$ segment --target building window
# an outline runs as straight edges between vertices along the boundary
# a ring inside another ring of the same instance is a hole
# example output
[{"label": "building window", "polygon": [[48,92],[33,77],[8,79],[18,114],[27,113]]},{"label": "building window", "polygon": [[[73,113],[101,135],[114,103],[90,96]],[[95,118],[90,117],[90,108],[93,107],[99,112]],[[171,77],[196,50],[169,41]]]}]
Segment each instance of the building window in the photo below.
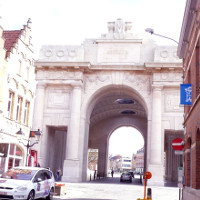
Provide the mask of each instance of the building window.
[{"label": "building window", "polygon": [[13,115],[13,111],[14,99],[14,93],[11,91],[9,91],[8,105],[7,110],[7,117],[11,119],[13,118],[12,113]]},{"label": "building window", "polygon": [[0,172],[1,174],[11,168],[16,166],[20,166],[22,164],[23,156],[22,158],[23,153],[21,148],[17,145],[16,144],[0,143],[0,153],[3,154],[3,157],[0,157]]},{"label": "building window", "polygon": [[22,105],[22,97],[18,96],[17,103],[16,116],[16,121],[20,122],[21,121],[21,117]]},{"label": "building window", "polygon": [[29,113],[30,106],[30,102],[28,101],[26,101],[25,104],[24,112],[24,116],[23,123],[26,125],[28,125]]}]

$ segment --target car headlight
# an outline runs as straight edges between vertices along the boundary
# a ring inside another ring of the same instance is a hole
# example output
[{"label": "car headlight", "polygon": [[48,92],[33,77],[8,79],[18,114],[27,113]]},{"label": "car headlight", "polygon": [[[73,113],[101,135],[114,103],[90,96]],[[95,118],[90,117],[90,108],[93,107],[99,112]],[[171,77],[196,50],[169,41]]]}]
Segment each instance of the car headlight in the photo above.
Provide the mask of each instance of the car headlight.
[{"label": "car headlight", "polygon": [[27,186],[20,186],[15,189],[18,191],[23,191],[27,190]]}]

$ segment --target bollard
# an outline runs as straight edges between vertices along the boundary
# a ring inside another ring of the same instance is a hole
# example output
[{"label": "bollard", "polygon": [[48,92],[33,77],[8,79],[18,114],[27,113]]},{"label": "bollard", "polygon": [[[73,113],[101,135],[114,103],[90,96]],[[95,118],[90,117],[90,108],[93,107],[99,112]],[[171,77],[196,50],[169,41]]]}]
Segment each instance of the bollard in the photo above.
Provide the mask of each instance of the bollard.
[{"label": "bollard", "polygon": [[152,200],[151,193],[151,188],[148,188],[147,191],[147,198],[146,195],[146,191],[147,179],[150,179],[152,176],[153,175],[149,172],[145,172],[144,177],[145,178],[144,185],[144,199],[137,198],[139,199],[136,200]]},{"label": "bollard", "polygon": [[152,193],[151,188],[147,188],[147,199],[152,199]]}]

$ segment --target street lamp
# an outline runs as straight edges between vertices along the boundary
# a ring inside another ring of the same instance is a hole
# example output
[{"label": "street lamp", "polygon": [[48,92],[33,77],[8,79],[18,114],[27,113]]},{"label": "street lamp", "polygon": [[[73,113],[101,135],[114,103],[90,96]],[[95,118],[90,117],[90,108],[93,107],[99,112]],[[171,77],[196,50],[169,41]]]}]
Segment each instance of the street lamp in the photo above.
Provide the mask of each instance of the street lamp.
[{"label": "street lamp", "polygon": [[[19,141],[21,143],[26,147],[27,151],[26,162],[26,166],[28,166],[28,160],[29,152],[29,148],[33,146],[38,143],[40,139],[41,133],[40,129],[36,130],[38,131],[30,131],[29,137],[27,141],[27,144],[25,144],[21,141],[21,137]],[[20,136],[24,135],[24,134],[21,129],[20,127],[20,130],[17,132],[15,133]],[[35,142],[31,144],[31,142],[30,138],[35,138],[35,137],[37,138],[36,142]]]},{"label": "street lamp", "polygon": [[165,38],[173,41],[178,44],[178,42],[177,41],[173,39],[159,34],[155,33],[154,34],[154,29],[150,28],[146,28],[145,31],[151,34],[152,36],[152,34],[157,36]]}]

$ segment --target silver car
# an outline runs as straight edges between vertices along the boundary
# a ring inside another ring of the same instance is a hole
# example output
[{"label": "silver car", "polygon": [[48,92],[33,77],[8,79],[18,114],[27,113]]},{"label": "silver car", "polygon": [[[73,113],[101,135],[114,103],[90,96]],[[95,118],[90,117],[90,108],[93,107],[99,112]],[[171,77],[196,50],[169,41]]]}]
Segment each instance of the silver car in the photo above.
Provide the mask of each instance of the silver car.
[{"label": "silver car", "polygon": [[122,182],[127,181],[132,182],[132,177],[131,173],[127,172],[123,173],[122,173],[120,177],[120,182]]}]

